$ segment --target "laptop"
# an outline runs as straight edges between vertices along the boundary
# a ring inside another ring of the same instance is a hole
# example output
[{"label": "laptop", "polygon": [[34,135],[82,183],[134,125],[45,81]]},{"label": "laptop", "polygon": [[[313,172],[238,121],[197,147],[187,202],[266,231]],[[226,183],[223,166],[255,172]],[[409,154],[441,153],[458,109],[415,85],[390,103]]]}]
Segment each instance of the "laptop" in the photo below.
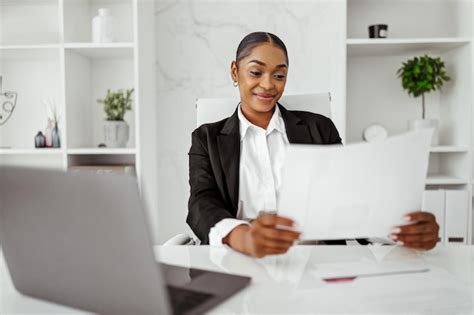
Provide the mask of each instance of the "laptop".
[{"label": "laptop", "polygon": [[0,240],[7,265],[16,289],[23,294],[95,313],[108,314],[201,314],[220,303],[245,287],[250,283],[250,278],[241,276],[196,269],[160,264],[155,261],[152,244],[135,177],[129,175],[82,173],[71,173],[49,170],[0,167]]}]

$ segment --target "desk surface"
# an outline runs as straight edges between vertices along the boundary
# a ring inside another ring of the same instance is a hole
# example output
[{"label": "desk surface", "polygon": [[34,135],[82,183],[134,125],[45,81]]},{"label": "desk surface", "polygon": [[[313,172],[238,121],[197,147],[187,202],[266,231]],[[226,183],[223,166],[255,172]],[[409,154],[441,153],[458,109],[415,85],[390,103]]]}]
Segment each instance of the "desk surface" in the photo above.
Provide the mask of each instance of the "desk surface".
[{"label": "desk surface", "polygon": [[[384,313],[473,314],[474,294],[474,246],[438,247],[428,252],[419,252],[391,246],[296,246],[285,255],[254,259],[227,249],[212,248],[207,246],[170,246],[155,248],[159,261],[172,264],[251,276],[253,284],[211,311],[210,314],[235,313],[244,314],[342,312]],[[318,276],[317,270],[322,266],[335,265],[353,262],[381,263],[392,262],[426,263],[430,267],[430,272],[358,278],[350,282],[327,283]],[[0,265],[0,314],[7,314],[60,314],[84,314],[83,312],[21,295],[15,291],[1,254]]]}]

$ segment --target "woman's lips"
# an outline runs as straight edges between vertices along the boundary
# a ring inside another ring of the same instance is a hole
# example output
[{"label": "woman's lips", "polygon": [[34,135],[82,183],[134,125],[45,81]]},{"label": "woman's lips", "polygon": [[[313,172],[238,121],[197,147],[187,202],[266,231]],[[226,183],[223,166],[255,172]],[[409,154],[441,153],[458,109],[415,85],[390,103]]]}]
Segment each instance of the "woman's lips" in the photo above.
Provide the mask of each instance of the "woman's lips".
[{"label": "woman's lips", "polygon": [[273,95],[269,94],[264,94],[254,93],[254,94],[259,100],[266,101],[271,101],[274,97]]}]

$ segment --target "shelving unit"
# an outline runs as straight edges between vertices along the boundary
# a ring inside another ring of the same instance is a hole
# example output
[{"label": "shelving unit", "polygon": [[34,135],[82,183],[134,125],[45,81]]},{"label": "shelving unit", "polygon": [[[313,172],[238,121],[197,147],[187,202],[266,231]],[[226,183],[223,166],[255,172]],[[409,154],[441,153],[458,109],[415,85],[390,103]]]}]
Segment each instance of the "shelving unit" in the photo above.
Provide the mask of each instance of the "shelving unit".
[{"label": "shelving unit", "polygon": [[[470,1],[454,0],[449,2],[440,0],[424,1],[407,1],[395,2],[388,0],[356,0],[347,2],[347,37],[346,42],[347,52],[346,137],[348,143],[362,141],[362,131],[368,126],[375,123],[383,125],[391,135],[407,131],[408,120],[421,118],[421,99],[409,97],[402,87],[396,72],[406,60],[426,54],[442,58],[445,62],[448,74],[453,79],[446,83],[440,92],[432,92],[426,96],[426,106],[427,118],[436,118],[440,121],[439,136],[440,145],[431,148],[426,189],[433,190],[441,189],[467,191],[472,197],[473,171],[473,138],[471,127],[473,120],[472,114],[473,99],[472,92],[474,85],[474,56],[472,47],[474,7]],[[367,26],[378,23],[388,24],[388,39],[369,39]],[[468,219],[466,228],[468,232],[467,238],[472,244],[472,203],[469,199]],[[449,15],[457,23],[439,23]]]},{"label": "shelving unit", "polygon": [[[140,178],[140,165],[137,116],[139,105],[138,98],[139,88],[138,84],[137,23],[138,0],[0,0],[0,73],[3,77],[3,90],[18,92],[17,104],[11,119],[1,128],[0,143],[0,159],[1,164],[49,167],[66,170],[74,166],[95,166],[99,169],[111,165],[132,165]],[[130,138],[126,148],[97,148],[103,141],[102,122],[104,118],[103,108],[96,101],[104,98],[108,89],[114,90],[135,88],[132,110],[124,116],[130,128]],[[60,117],[61,149],[34,149],[34,137],[39,130],[44,131],[48,119],[42,103],[43,99],[52,99],[56,104]],[[109,8],[115,20],[114,28],[116,36],[116,42],[103,44],[92,43],[91,22],[99,8]]]},{"label": "shelving unit", "polygon": [[[140,147],[141,142],[149,143],[155,136],[153,132],[154,119],[146,119],[155,115],[154,74],[150,66],[153,62],[154,37],[148,30],[153,23],[154,14],[152,1],[130,0],[0,0],[0,73],[3,77],[2,91],[18,91],[17,105],[9,121],[0,128],[0,165],[16,165],[79,171],[88,170],[123,172],[136,175],[150,222],[152,232],[156,234],[157,208],[155,193],[156,181],[156,154],[153,146]],[[125,148],[98,148],[103,141],[102,123],[105,116],[102,106],[96,100],[105,98],[107,89],[113,90],[134,88],[132,111],[126,113],[125,118],[130,128],[130,139]],[[61,149],[34,149],[34,137],[37,132],[46,128],[47,116],[42,104],[43,99],[54,99],[60,118]],[[103,44],[92,43],[91,26],[93,17],[97,15],[99,8],[108,8],[115,20],[114,24],[115,42]],[[140,139],[140,128],[144,137]]]}]

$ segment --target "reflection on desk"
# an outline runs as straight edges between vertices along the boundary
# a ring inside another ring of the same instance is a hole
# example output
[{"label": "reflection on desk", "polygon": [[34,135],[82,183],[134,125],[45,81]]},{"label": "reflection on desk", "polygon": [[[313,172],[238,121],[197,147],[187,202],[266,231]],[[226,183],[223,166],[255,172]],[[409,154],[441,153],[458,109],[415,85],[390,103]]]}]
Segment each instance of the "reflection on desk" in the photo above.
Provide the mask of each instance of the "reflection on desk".
[{"label": "reflection on desk", "polygon": [[[474,246],[438,247],[431,251],[421,252],[393,246],[295,246],[285,255],[255,259],[225,248],[218,248],[206,246],[168,246],[156,248],[158,260],[165,263],[244,275],[252,277],[252,282],[250,286],[210,312],[212,314],[233,313],[244,314],[281,313],[328,313],[337,312],[442,314],[472,314],[474,295]],[[1,314],[41,313],[84,314],[83,312],[21,295],[13,288],[9,274],[1,254],[0,267]],[[334,266],[341,267],[349,264],[368,265],[399,264],[428,265],[429,272],[355,278],[354,281],[329,283],[320,278],[321,270]]]},{"label": "reflection on desk", "polygon": [[[473,314],[474,246],[438,247],[431,251],[422,252],[395,246],[295,246],[285,255],[255,259],[226,248],[208,247],[188,247],[176,246],[174,247],[157,247],[157,253],[161,261],[174,264],[249,276],[253,278],[251,286],[215,309],[210,314],[235,313],[244,314],[281,313],[331,313],[335,312],[445,314]],[[402,264],[428,266],[429,272],[402,274],[361,278],[348,282],[329,283],[321,279],[320,274],[321,270],[326,270],[332,265],[339,268],[343,265],[387,265],[396,263]]]}]

